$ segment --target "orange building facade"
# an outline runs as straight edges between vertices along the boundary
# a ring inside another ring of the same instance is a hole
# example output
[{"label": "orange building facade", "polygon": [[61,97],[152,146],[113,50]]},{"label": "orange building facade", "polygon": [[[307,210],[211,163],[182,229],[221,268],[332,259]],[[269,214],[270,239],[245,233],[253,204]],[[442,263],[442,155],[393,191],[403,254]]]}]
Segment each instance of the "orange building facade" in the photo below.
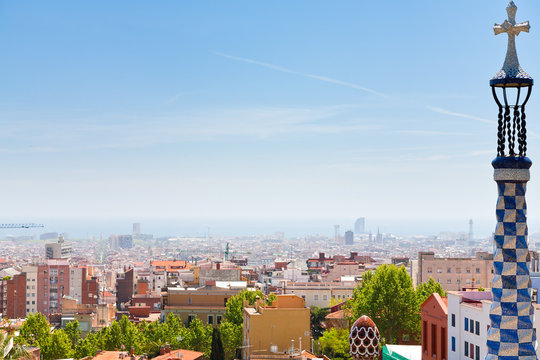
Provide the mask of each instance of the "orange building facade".
[{"label": "orange building facade", "polygon": [[422,332],[422,360],[444,360],[448,359],[447,339],[448,335],[448,305],[446,297],[442,298],[438,293],[432,293],[424,302],[421,306]]}]

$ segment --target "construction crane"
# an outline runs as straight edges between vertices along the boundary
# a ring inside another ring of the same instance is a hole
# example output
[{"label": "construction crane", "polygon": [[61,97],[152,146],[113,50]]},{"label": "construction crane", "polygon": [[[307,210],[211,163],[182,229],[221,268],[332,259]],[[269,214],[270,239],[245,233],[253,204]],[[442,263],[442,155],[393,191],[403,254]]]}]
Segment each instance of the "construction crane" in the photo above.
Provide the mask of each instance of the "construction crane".
[{"label": "construction crane", "polygon": [[0,224],[0,229],[19,228],[29,229],[30,228],[43,228],[44,226],[43,224],[27,223],[24,223],[20,224]]}]

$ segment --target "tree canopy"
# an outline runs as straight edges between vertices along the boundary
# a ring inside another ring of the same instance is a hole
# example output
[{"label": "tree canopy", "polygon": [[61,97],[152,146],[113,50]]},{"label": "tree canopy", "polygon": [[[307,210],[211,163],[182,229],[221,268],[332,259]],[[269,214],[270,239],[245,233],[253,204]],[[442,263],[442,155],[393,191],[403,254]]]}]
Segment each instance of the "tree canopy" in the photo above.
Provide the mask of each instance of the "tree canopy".
[{"label": "tree canopy", "polygon": [[405,334],[416,335],[418,331],[418,315],[417,297],[410,277],[403,266],[399,268],[394,265],[382,265],[373,272],[369,271],[364,274],[362,284],[353,291],[353,297],[348,304],[355,319],[363,315],[369,316],[376,324],[382,337],[389,343],[395,342],[398,336]]}]

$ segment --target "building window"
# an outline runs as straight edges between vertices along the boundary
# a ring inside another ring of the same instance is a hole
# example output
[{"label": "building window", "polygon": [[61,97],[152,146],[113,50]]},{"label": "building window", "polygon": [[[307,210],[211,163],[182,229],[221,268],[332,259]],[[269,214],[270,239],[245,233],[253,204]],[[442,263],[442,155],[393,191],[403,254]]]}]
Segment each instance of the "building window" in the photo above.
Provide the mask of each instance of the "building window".
[{"label": "building window", "polygon": [[480,360],[480,350],[479,346],[475,346],[475,358],[476,360]]},{"label": "building window", "polygon": [[222,322],[222,315],[217,315],[217,324],[221,324]]},{"label": "building window", "polygon": [[451,314],[451,326],[454,327],[455,327],[455,321],[456,319],[455,314]]},{"label": "building window", "polygon": [[471,283],[471,279],[466,279],[466,284],[470,284]]},{"label": "building window", "polygon": [[190,297],[188,297],[188,303],[189,305],[192,304],[192,298]]},{"label": "building window", "polygon": [[441,328],[440,337],[441,345],[441,349],[442,359],[444,360],[446,359],[447,347],[447,337],[446,328],[442,327],[444,328]]},{"label": "building window", "polygon": [[464,330],[467,331],[469,330],[469,320],[466,316],[464,319]]},{"label": "building window", "polygon": [[466,268],[466,273],[471,273],[471,269],[470,268]]},{"label": "building window", "polygon": [[437,273],[442,273],[442,269],[440,268],[438,268],[437,271]]},{"label": "building window", "polygon": [[194,315],[189,315],[188,318],[188,325],[197,317]]},{"label": "building window", "polygon": [[432,273],[433,272],[431,267],[430,266],[427,270],[427,273]]},{"label": "building window", "polygon": [[422,326],[422,334],[423,338],[422,343],[423,352],[427,354],[428,335],[427,331],[428,331],[427,325],[427,321],[423,321]]},{"label": "building window", "polygon": [[214,323],[214,316],[212,315],[208,315],[208,323],[209,325],[213,325]]},{"label": "building window", "polygon": [[447,279],[447,284],[451,284],[452,280],[451,282],[451,279]]},{"label": "building window", "polygon": [[480,270],[480,268],[476,268],[476,272],[478,275],[481,271]]},{"label": "building window", "polygon": [[470,321],[470,332],[473,333],[474,333],[474,331],[475,323],[473,319],[468,320]]},{"label": "building window", "polygon": [[471,342],[470,344],[470,356],[473,360],[474,358],[474,346]]},{"label": "building window", "polygon": [[451,342],[451,348],[453,352],[455,352],[456,342],[456,338],[453,336],[452,335]]},{"label": "building window", "polygon": [[461,268],[456,268],[456,273],[460,274],[461,272]]},{"label": "building window", "polygon": [[327,295],[323,295],[323,300],[327,301],[326,300],[328,299]]},{"label": "building window", "polygon": [[431,350],[433,357],[436,357],[437,343],[437,329],[436,324],[431,324]]},{"label": "building window", "polygon": [[315,301],[318,301],[318,297],[320,297],[318,295],[314,295],[313,297]]},{"label": "building window", "polygon": [[305,300],[306,298],[306,296],[304,295],[302,295],[302,299]]},{"label": "building window", "polygon": [[475,328],[475,333],[476,335],[480,335],[480,325],[478,321],[476,321]]},{"label": "building window", "polygon": [[469,355],[469,344],[466,340],[464,343],[464,355],[468,357]]},{"label": "building window", "polygon": [[451,268],[447,268],[447,273],[451,273]]}]

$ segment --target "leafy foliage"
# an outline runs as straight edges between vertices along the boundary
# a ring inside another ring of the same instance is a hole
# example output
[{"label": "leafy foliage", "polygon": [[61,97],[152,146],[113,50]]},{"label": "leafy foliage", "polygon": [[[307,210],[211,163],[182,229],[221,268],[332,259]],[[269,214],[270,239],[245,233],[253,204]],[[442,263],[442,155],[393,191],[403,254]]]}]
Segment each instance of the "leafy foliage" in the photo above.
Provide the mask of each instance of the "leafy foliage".
[{"label": "leafy foliage", "polygon": [[26,319],[20,330],[20,335],[18,341],[24,344],[34,346],[39,345],[40,342],[45,341],[51,334],[50,329],[50,325],[45,316],[40,313],[30,314]]},{"label": "leafy foliage", "polygon": [[438,293],[442,297],[446,297],[446,291],[442,287],[440,283],[435,281],[431,276],[428,281],[417,286],[416,292],[417,296],[418,303],[419,307],[430,295],[434,293]]},{"label": "leafy foliage", "polygon": [[271,294],[267,299],[265,296],[260,290],[254,291],[245,290],[228,299],[226,306],[225,317],[226,320],[233,323],[238,325],[242,325],[243,321],[243,305],[245,300],[247,300],[251,306],[255,303],[257,296],[261,299],[265,300],[268,305],[271,305],[276,298],[276,294]]},{"label": "leafy foliage", "polygon": [[348,341],[349,331],[346,329],[341,329],[333,328],[324,333],[318,340],[321,346],[320,351],[325,355],[334,360],[346,360],[351,359],[349,351],[349,345]]},{"label": "leafy foliage", "polygon": [[216,327],[217,328],[213,328],[212,337],[211,351],[210,356],[210,360],[225,360],[225,354],[221,335],[220,330]]},{"label": "leafy foliage", "polygon": [[324,323],[326,315],[329,313],[329,309],[315,306],[311,308],[310,315],[310,321],[311,333],[314,338],[317,339],[323,335],[324,329]]},{"label": "leafy foliage", "polygon": [[75,347],[81,339],[81,331],[79,323],[77,320],[75,320],[68,323],[67,323],[64,329],[65,332],[68,336],[71,341],[73,349]]},{"label": "leafy foliage", "polygon": [[242,332],[243,328],[242,324],[238,325],[228,321],[224,321],[220,326],[221,334],[225,352],[226,359],[234,359],[236,352],[236,350],[242,346]]},{"label": "leafy foliage", "polygon": [[14,341],[14,335],[8,332],[0,331],[0,360],[17,359],[30,359],[30,355],[26,349],[20,344],[16,344]]},{"label": "leafy foliage", "polygon": [[25,323],[21,328],[17,343],[42,347],[41,351],[44,360],[75,357],[80,358],[95,356],[98,350],[110,351],[124,347],[127,350],[134,348],[136,354],[146,353],[151,358],[159,354],[160,347],[166,344],[170,345],[172,350],[177,349],[185,349],[203,352],[208,359],[212,354],[212,348],[214,332],[220,335],[221,351],[215,339],[214,348],[219,359],[234,359],[236,352],[242,345],[243,309],[243,301],[248,300],[252,305],[258,296],[270,305],[276,298],[274,294],[266,298],[261,292],[245,291],[229,299],[226,309],[225,319],[215,331],[211,325],[206,325],[196,318],[186,328],[180,318],[170,312],[164,322],[141,323],[137,325],[130,322],[128,318],[124,316],[120,321],[113,321],[111,325],[98,331],[92,332],[81,338],[80,324],[76,321],[68,323],[64,329],[52,331],[46,317],[39,313],[29,315]]},{"label": "leafy foliage", "polygon": [[381,337],[385,337],[387,343],[393,343],[400,334],[409,334],[416,336],[420,329],[420,322],[417,296],[410,277],[403,266],[399,268],[394,265],[382,265],[373,272],[369,271],[364,274],[362,284],[354,290],[353,297],[348,304],[355,318],[367,314],[376,324],[381,334]]}]

